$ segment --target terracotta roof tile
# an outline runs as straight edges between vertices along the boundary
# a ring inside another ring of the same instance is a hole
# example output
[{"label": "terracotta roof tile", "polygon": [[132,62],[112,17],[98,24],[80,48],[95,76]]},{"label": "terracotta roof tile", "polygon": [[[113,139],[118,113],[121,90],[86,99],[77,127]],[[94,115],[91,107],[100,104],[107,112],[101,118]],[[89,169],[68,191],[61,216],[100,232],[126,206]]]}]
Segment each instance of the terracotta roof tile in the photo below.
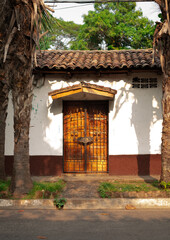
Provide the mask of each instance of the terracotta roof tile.
[{"label": "terracotta roof tile", "polygon": [[76,51],[70,50],[45,50],[37,53],[37,67],[43,69],[41,68],[58,69],[71,69],[73,70],[77,68],[82,69],[86,69],[97,68],[95,69],[104,68],[108,68],[112,69],[119,68],[117,69],[128,68],[140,68],[149,67],[151,68],[156,67],[160,67],[160,62],[158,57],[155,58],[155,61],[153,61],[153,49],[148,49],[144,50],[140,49],[138,50],[112,50],[108,51],[100,50],[88,51],[74,50]]}]

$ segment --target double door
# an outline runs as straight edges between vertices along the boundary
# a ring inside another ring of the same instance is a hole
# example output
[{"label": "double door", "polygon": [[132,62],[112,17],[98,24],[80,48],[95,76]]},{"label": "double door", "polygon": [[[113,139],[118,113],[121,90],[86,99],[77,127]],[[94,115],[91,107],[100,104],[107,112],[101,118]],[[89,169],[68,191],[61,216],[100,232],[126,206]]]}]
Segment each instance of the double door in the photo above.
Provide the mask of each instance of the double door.
[{"label": "double door", "polygon": [[108,135],[107,137],[108,129],[108,101],[65,101],[64,104],[64,172],[71,173],[102,173],[107,172],[108,168],[107,164],[108,152]]}]

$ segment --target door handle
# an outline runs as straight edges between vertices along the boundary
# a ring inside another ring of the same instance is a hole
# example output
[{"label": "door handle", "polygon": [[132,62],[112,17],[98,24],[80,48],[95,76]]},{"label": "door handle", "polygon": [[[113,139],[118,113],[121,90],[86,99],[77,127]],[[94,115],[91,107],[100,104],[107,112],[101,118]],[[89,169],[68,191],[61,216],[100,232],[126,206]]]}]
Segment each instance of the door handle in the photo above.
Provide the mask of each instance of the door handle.
[{"label": "door handle", "polygon": [[93,142],[93,138],[91,137],[80,137],[76,140],[79,142],[85,144]]}]

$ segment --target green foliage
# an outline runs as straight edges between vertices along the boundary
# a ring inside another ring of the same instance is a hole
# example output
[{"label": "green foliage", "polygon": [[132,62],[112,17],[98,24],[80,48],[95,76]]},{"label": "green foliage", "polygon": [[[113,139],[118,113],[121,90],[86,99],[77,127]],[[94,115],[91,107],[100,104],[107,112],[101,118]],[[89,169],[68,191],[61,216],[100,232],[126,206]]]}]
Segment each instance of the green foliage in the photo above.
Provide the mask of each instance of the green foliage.
[{"label": "green foliage", "polygon": [[55,191],[61,192],[63,189],[65,185],[65,183],[61,180],[60,180],[56,182],[35,182],[33,183],[33,187],[31,191],[30,191],[26,197],[27,198],[34,198],[36,192],[39,191],[48,191],[52,193],[53,192],[57,192]]},{"label": "green foliage", "polygon": [[98,191],[100,195],[100,197],[104,198],[108,198],[112,197],[112,193],[115,192],[126,192],[137,191],[135,192],[143,191],[147,192],[149,191],[153,191],[160,190],[158,181],[156,181],[152,183],[142,183],[138,182],[130,183],[125,183],[113,182],[115,183],[105,182],[101,183],[98,189]]},{"label": "green foliage", "polygon": [[8,198],[6,199],[11,198],[11,193],[9,191],[10,182],[12,182],[10,180],[6,181],[0,180],[0,199],[3,198],[1,199],[6,198]]},{"label": "green foliage", "polygon": [[49,49],[51,47],[55,49],[64,49],[62,50],[68,49],[68,47],[71,42],[76,40],[78,33],[79,27],[81,27],[77,24],[71,21],[65,21],[62,19],[61,18],[59,19],[56,18],[51,15],[50,18],[50,28],[46,27],[42,28],[42,32],[46,32],[46,30],[49,30],[47,34],[41,39],[40,40],[40,49],[43,50]]},{"label": "green foliage", "polygon": [[53,201],[55,206],[59,209],[63,208],[67,201],[65,198],[55,198],[54,201]]},{"label": "green foliage", "polygon": [[170,188],[170,182],[161,181],[160,184],[160,185],[163,189],[167,189]]},{"label": "green foliage", "polygon": [[100,195],[100,197],[105,198],[110,198],[110,194],[108,193],[114,192],[118,191],[117,190],[115,186],[116,185],[111,184],[113,183],[106,182],[102,182],[104,183],[101,183],[98,189],[98,191]]},{"label": "green foliage", "polygon": [[159,16],[157,17],[159,17],[161,22],[165,21],[163,19],[162,13],[161,13],[157,15]]},{"label": "green foliage", "polygon": [[135,10],[136,3],[130,2],[122,2],[120,3],[110,3],[96,4],[94,5],[95,9],[94,11],[89,11],[88,15],[84,15],[84,24],[80,28],[76,41],[72,42],[71,49],[79,49],[84,50],[91,49],[89,50],[102,49],[104,44],[106,49],[118,49],[139,48],[137,49],[146,48],[151,48],[152,46],[153,36],[155,27],[153,22],[142,16],[141,10]]},{"label": "green foliage", "polygon": [[10,180],[6,181],[0,180],[0,192],[3,191],[9,190],[8,189],[10,185]]},{"label": "green foliage", "polygon": [[[57,194],[57,195],[62,191],[65,186],[65,182],[62,180],[60,180],[56,182],[35,182],[33,183],[33,187],[31,191],[23,198],[26,199],[31,199],[35,198],[36,194],[36,192],[41,191],[43,194],[44,195],[40,198],[50,198],[45,196],[44,196],[46,192],[53,193]],[[10,180],[6,181],[2,181],[0,180],[0,198],[2,197],[3,199],[4,194],[1,194],[1,192],[6,191],[7,191],[8,195],[8,197],[6,194],[5,198],[11,198],[11,196],[9,192]]]}]

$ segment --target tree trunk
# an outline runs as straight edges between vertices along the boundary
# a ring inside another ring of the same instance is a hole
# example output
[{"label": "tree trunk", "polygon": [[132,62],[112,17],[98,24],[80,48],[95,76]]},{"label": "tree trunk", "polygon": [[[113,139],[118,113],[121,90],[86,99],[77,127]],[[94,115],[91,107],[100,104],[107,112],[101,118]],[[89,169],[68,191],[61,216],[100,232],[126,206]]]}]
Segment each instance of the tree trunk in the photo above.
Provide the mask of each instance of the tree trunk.
[{"label": "tree trunk", "polygon": [[[166,182],[170,182],[170,76],[164,79],[163,94],[163,102],[162,100],[163,106],[163,123],[162,140],[162,167],[161,176],[161,180]],[[170,61],[170,58],[169,59]]]},{"label": "tree trunk", "polygon": [[10,0],[0,0],[0,178],[1,180],[5,180],[5,158],[4,154],[5,146],[5,134],[6,120],[7,114],[8,100],[9,88],[9,84],[5,69],[5,65],[3,62],[4,52],[7,35],[7,31],[10,21],[12,13],[11,5]]},{"label": "tree trunk", "polygon": [[[31,62],[29,58],[30,55],[28,51],[28,58],[25,59],[25,63],[20,61],[17,65],[16,77],[17,81],[14,82],[12,92],[14,111],[14,161],[12,178],[11,185],[11,190],[15,196],[21,196],[29,192],[32,187],[32,182],[30,174],[29,151],[29,139],[30,117],[32,105],[32,93],[33,89],[32,84],[32,66]],[[26,39],[24,46],[28,45],[30,44],[30,40]],[[20,35],[19,37],[20,41],[23,40],[23,35],[20,39]],[[27,40],[27,45],[26,43]]]},{"label": "tree trunk", "polygon": [[[13,172],[11,184],[11,188],[13,195],[17,196],[21,196],[29,192],[32,187],[32,182],[30,174],[29,151],[29,135],[30,121],[30,117],[32,102],[32,87],[31,74],[31,69],[27,69],[23,68],[18,75],[18,81],[15,85],[12,92],[13,97],[14,113],[14,159]],[[23,80],[24,77],[24,82]]]},{"label": "tree trunk", "polygon": [[17,21],[17,26],[14,25],[14,28],[16,28],[14,37],[9,48],[8,54],[9,62],[8,67],[11,74],[10,76],[12,89],[12,95],[14,111],[14,158],[13,171],[11,183],[11,190],[14,196],[20,197],[25,194],[29,192],[33,186],[30,173],[29,150],[29,139],[30,117],[32,105],[32,94],[33,89],[32,84],[32,73],[33,67],[32,62],[33,54],[35,50],[35,42],[31,38],[30,28],[31,26],[31,20],[32,0],[26,4],[22,1],[18,1],[12,0],[16,11],[19,13]]},{"label": "tree trunk", "polygon": [[[14,195],[20,196],[28,192],[32,187],[32,182],[30,174],[29,159],[29,136],[30,118],[32,102],[32,81],[33,59],[35,52],[35,46],[39,41],[39,36],[41,25],[41,20],[43,16],[45,20],[49,17],[47,9],[51,9],[45,5],[43,0],[0,0],[0,71],[4,62],[5,64],[5,74],[9,80],[12,90],[14,110],[14,159],[13,172],[11,184],[11,189]],[[2,129],[4,129],[4,121],[2,124]]]},{"label": "tree trunk", "polygon": [[169,51],[170,43],[170,35],[168,36],[165,37],[167,38],[163,38],[164,54],[164,62],[165,60],[164,68],[164,72],[163,91],[162,105],[163,107],[163,122],[162,141],[162,163],[161,180],[166,182],[170,182],[170,49]]},{"label": "tree trunk", "polygon": [[170,15],[170,1],[169,4],[167,0],[165,0],[165,5],[164,9],[166,10],[164,13],[165,18],[164,27],[160,33],[162,44],[162,53],[161,57],[162,67],[164,73],[163,90],[162,107],[163,105],[163,120],[162,141],[162,163],[161,180],[166,182],[170,182],[170,23],[169,19]]},{"label": "tree trunk", "polygon": [[162,100],[163,112],[163,120],[162,141],[162,150],[161,148],[162,161],[161,180],[166,182],[170,182],[170,48],[170,1],[166,0],[155,0],[159,5],[162,12],[163,22],[158,24],[157,25],[154,35],[154,44],[153,44],[156,51],[158,52],[160,58],[163,74],[164,72],[163,89],[163,96]]}]

